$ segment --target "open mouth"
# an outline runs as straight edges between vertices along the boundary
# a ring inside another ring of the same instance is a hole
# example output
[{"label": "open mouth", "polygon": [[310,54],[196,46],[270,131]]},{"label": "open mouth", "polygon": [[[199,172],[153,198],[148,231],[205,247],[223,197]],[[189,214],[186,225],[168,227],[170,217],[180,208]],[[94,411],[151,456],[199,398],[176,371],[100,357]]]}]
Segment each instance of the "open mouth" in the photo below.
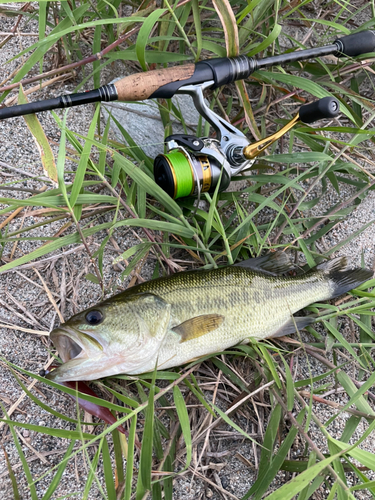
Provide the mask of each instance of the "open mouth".
[{"label": "open mouth", "polygon": [[81,346],[74,340],[68,336],[63,334],[59,334],[53,338],[53,342],[59,354],[59,355],[63,362],[66,362],[78,356],[83,350]]},{"label": "open mouth", "polygon": [[59,383],[62,382],[76,380],[92,380],[97,370],[99,361],[103,353],[103,346],[99,341],[90,334],[69,326],[64,326],[56,329],[51,332],[50,337],[63,363],[58,367],[47,374],[47,378]]},{"label": "open mouth", "polygon": [[59,354],[61,359],[65,363],[78,357],[82,357],[92,351],[103,351],[103,347],[100,342],[91,335],[85,332],[75,330],[74,328],[61,327],[51,332],[50,337]]}]

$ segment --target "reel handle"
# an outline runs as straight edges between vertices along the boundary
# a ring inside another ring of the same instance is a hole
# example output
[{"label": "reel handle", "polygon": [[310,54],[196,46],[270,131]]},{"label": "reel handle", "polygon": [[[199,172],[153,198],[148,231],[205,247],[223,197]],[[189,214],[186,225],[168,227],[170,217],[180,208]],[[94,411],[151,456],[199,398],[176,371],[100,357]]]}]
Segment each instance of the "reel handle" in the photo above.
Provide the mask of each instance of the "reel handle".
[{"label": "reel handle", "polygon": [[304,105],[299,108],[299,119],[304,123],[309,124],[321,119],[329,118],[333,118],[337,116],[340,112],[338,99],[328,96],[312,103]]},{"label": "reel handle", "polygon": [[307,124],[313,123],[315,121],[326,118],[333,118],[339,114],[339,102],[335,97],[328,96],[312,103],[301,106],[297,115],[278,131],[270,136],[249,145],[242,149],[240,148],[233,148],[232,155],[239,160],[253,159],[257,156],[291,129],[300,121]]}]

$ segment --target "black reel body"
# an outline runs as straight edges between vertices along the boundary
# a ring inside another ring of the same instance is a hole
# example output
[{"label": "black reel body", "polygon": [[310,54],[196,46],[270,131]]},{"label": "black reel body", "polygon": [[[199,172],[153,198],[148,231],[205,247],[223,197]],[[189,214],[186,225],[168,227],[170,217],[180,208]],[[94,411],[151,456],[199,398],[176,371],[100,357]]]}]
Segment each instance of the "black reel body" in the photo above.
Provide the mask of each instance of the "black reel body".
[{"label": "black reel body", "polygon": [[227,188],[231,180],[231,176],[223,166],[225,158],[220,149],[220,143],[213,139],[200,139],[194,136],[179,134],[168,136],[165,141],[167,145],[168,153],[164,154],[160,154],[155,158],[154,165],[154,174],[156,183],[174,199],[190,196],[198,196],[202,193],[206,192],[213,193],[220,181],[219,191],[223,191]]}]

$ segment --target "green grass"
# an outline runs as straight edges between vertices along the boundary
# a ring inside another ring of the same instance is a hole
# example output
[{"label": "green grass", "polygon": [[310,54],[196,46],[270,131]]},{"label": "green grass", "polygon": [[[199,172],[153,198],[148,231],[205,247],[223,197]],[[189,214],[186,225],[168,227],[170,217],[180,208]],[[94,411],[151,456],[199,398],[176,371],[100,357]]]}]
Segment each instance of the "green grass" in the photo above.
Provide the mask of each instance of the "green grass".
[{"label": "green grass", "polygon": [[[209,442],[215,447],[214,429],[222,428],[237,436],[260,454],[257,458],[247,457],[254,479],[247,492],[229,491],[238,498],[302,499],[315,498],[317,490],[329,491],[327,498],[356,498],[358,490],[365,490],[367,498],[375,496],[375,455],[361,448],[375,428],[374,394],[369,393],[374,384],[374,333],[372,325],[375,302],[374,279],[352,293],[344,303],[316,304],[308,308],[322,317],[317,328],[309,328],[309,342],[294,336],[287,342],[253,342],[180,369],[134,377],[114,376],[96,384],[106,397],[105,407],[118,414],[118,424],[95,428],[94,434],[84,431],[81,411],[65,416],[45,404],[36,390],[27,395],[54,419],[53,428],[18,422],[5,412],[2,421],[7,423],[22,466],[14,471],[15,464],[5,455],[14,498],[51,499],[61,487],[69,497],[88,498],[93,491],[108,499],[178,498],[178,475],[190,479],[205,460],[203,456]],[[40,128],[32,120],[28,124],[46,153],[45,167],[52,180],[46,192],[1,198],[1,222],[22,207],[45,208],[53,211],[35,224],[12,231],[7,223],[0,227],[1,256],[7,255],[16,241],[33,241],[33,251],[0,265],[0,272],[12,270],[71,245],[83,244],[93,264],[86,278],[97,284],[103,294],[115,291],[105,289],[104,260],[111,237],[126,227],[140,228],[141,241],[116,259],[125,266],[120,279],[125,280],[151,252],[156,262],[154,277],[181,269],[178,259],[190,262],[188,267],[212,268],[280,248],[305,259],[309,268],[322,261],[371,225],[372,221],[322,254],[321,239],[374,189],[374,177],[359,165],[373,147],[375,129],[371,127],[375,112],[373,101],[361,94],[361,89],[372,89],[371,72],[357,60],[317,60],[257,72],[247,81],[208,95],[211,105],[230,116],[251,140],[268,135],[284,124],[303,102],[331,94],[340,99],[342,114],[338,124],[319,128],[299,124],[284,140],[282,152],[273,146],[241,180],[249,180],[246,189],[206,196],[209,208],[192,214],[192,199],[172,200],[153,182],[152,161],[124,130],[128,148],[109,139],[108,126],[103,130],[97,127],[100,108],[97,104],[88,132],[80,135],[67,128],[66,119],[53,114],[62,132],[58,157],[53,160]],[[293,2],[278,0],[229,1],[165,3],[157,10],[149,1],[115,2],[39,2],[39,10],[20,14],[38,19],[40,38],[14,76],[12,84],[27,78],[30,70],[41,65],[47,52],[57,43],[68,64],[84,67],[82,82],[92,77],[97,87],[102,69],[115,61],[135,61],[140,71],[173,63],[238,53],[263,57],[281,52],[295,42],[296,26],[323,46],[357,28],[357,15],[367,18],[364,29],[375,29],[375,2],[329,2],[330,16],[316,18],[312,0]],[[18,434],[20,428],[50,436],[66,447],[58,465],[33,475]],[[87,464],[82,490],[70,491],[63,474],[76,458]],[[323,197],[333,187],[340,201],[315,216],[309,215],[320,199],[307,196],[316,187]],[[27,390],[21,375],[73,395],[77,393],[3,360],[20,374],[15,379],[21,390]],[[324,393],[340,389],[348,402],[331,409],[329,421],[317,410],[316,401],[329,409]],[[339,326],[346,317],[359,331],[352,342],[346,341]],[[69,230],[61,236],[44,237],[46,230],[59,220]],[[307,365],[310,377],[296,379],[296,360]],[[198,474],[213,489],[219,491],[209,469]],[[81,52],[83,42],[93,55],[102,50],[102,57],[91,57],[92,67]],[[38,496],[36,485],[47,477],[49,486],[42,496]],[[170,105],[160,101],[167,130]],[[345,420],[344,430],[333,432],[330,423]],[[120,422],[130,431],[127,438],[115,431]],[[124,4],[133,9],[131,17],[119,17]],[[77,164],[73,172],[66,171],[66,156]],[[92,253],[88,240],[95,237],[100,246]],[[24,475],[28,484],[28,493],[20,491]],[[318,364],[320,374],[313,376],[312,363]],[[275,477],[283,486],[274,491]],[[301,452],[294,456],[296,438]],[[95,192],[95,188],[104,183],[105,191]],[[19,186],[17,180],[0,187]],[[10,91],[4,91],[0,97],[2,103]],[[364,58],[372,64],[372,54]]]}]

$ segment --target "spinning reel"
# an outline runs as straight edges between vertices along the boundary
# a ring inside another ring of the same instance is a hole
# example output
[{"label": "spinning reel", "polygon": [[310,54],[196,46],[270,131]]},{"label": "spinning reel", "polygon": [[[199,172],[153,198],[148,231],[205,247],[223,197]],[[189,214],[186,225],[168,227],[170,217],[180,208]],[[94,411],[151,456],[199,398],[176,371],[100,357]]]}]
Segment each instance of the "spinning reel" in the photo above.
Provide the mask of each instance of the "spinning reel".
[{"label": "spinning reel", "polygon": [[233,176],[250,167],[258,155],[287,132],[299,121],[310,123],[323,118],[332,118],[339,114],[339,102],[333,97],[327,97],[301,107],[298,114],[275,134],[251,144],[242,132],[208,108],[204,102],[203,91],[208,88],[215,89],[223,85],[246,78],[259,69],[333,54],[339,58],[345,56],[351,57],[375,51],[375,31],[363,31],[339,38],[331,45],[288,53],[262,59],[255,59],[244,55],[230,58],[226,57],[206,60],[197,63],[178,66],[128,76],[116,82],[88,92],[61,96],[56,98],[0,109],[0,120],[43,111],[102,101],[137,101],[152,98],[170,98],[176,94],[187,94],[192,97],[195,107],[201,115],[215,130],[216,138],[199,138],[191,135],[175,134],[165,138],[167,153],[158,155],[154,163],[155,182],[174,199],[194,195],[199,198],[202,192],[213,192],[219,183],[219,190],[223,191],[228,187]]},{"label": "spinning reel", "polygon": [[198,86],[191,86],[186,93],[192,95],[196,107],[200,114],[211,124],[215,131],[218,139],[206,138],[201,139],[191,135],[175,134],[166,138],[165,142],[168,153],[158,155],[154,162],[154,171],[155,181],[174,199],[193,195],[200,199],[200,194],[206,192],[213,193],[220,182],[219,191],[224,191],[229,185],[233,176],[252,166],[256,157],[274,142],[287,132],[299,121],[310,123],[323,118],[333,118],[339,114],[339,101],[333,97],[326,97],[315,102],[301,107],[298,114],[280,130],[271,136],[251,144],[242,132],[216,114],[205,105],[202,91],[207,87],[203,84]]}]

